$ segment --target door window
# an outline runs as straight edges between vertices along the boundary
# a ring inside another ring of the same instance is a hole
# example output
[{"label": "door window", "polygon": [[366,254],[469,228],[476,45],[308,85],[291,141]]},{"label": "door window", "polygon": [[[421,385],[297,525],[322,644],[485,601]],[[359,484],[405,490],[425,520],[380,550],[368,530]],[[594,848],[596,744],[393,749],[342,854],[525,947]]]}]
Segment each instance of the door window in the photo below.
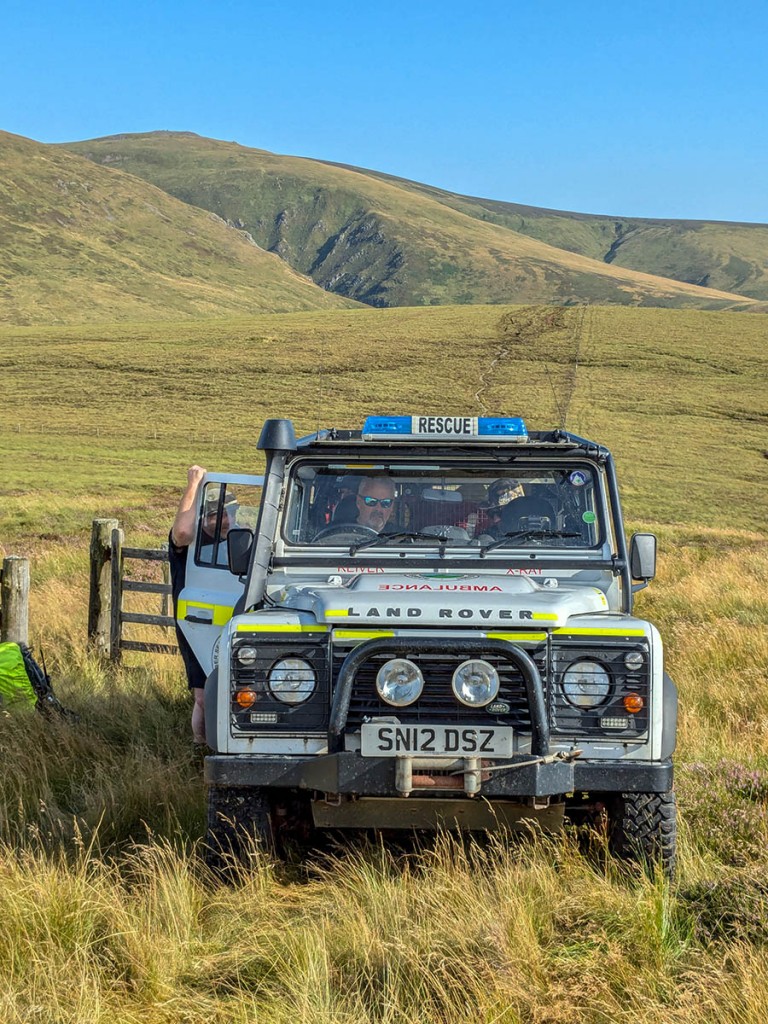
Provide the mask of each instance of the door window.
[{"label": "door window", "polygon": [[199,520],[195,558],[196,564],[206,567],[228,569],[226,537],[232,527],[255,529],[260,505],[262,488],[259,486],[212,482],[205,486]]}]

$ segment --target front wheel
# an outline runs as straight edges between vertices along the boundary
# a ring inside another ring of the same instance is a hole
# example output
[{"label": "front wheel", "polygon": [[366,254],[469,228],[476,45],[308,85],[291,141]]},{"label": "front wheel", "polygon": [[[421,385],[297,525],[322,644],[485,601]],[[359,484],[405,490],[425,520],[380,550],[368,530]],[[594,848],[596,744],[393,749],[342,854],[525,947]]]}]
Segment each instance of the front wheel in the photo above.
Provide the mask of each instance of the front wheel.
[{"label": "front wheel", "polygon": [[659,864],[666,876],[673,877],[675,868],[677,836],[677,813],[675,793],[671,790],[659,793],[630,793],[612,794],[606,801],[609,847],[613,853],[622,858],[642,861],[648,865]]}]

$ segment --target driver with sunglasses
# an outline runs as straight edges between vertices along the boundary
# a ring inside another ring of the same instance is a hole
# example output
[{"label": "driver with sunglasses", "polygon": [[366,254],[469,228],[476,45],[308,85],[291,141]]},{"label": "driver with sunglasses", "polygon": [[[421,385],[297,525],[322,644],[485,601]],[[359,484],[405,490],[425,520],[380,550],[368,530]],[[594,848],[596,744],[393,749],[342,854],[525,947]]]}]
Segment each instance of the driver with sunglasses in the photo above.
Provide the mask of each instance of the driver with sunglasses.
[{"label": "driver with sunglasses", "polygon": [[384,530],[392,514],[395,498],[395,484],[389,477],[379,476],[377,477],[365,477],[361,479],[356,497],[357,513],[357,523],[379,533]]}]

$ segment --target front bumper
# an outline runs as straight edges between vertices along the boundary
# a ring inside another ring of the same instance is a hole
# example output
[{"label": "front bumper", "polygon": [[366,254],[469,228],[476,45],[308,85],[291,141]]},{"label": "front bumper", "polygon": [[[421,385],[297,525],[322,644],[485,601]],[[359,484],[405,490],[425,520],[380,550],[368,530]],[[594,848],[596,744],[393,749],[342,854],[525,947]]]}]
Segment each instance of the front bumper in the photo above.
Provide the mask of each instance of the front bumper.
[{"label": "front bumper", "polygon": [[[405,796],[401,784],[403,767],[396,762],[411,761],[417,780],[421,769],[428,773],[426,759],[362,757],[357,751],[341,751],[334,753],[310,757],[273,757],[266,755],[213,755],[206,758],[204,776],[207,784],[225,787],[241,786],[314,791],[330,794],[383,797]],[[572,762],[533,763],[529,754],[468,769],[465,761],[455,761],[457,776],[449,773],[448,778],[465,776],[468,770],[477,774],[479,786],[474,795],[490,798],[525,798],[548,797],[578,792],[666,792],[672,788],[673,768],[671,760],[661,762],[576,760]],[[429,786],[414,785],[408,792],[439,792],[444,796],[447,790],[439,778]],[[467,797],[467,790],[450,785],[455,796]]]}]

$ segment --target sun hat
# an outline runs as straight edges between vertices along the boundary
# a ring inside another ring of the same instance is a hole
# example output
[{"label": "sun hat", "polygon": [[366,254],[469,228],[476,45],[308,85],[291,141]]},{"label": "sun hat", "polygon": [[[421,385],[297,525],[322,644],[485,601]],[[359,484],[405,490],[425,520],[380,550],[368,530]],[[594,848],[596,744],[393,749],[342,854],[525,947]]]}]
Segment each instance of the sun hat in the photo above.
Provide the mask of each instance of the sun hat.
[{"label": "sun hat", "polygon": [[[215,514],[218,510],[221,494],[221,488],[217,486],[213,487],[209,486],[206,490],[204,501],[204,511],[206,515]],[[238,504],[236,495],[231,490],[226,490],[224,498],[224,507],[227,508]]]},{"label": "sun hat", "polygon": [[520,496],[520,487],[518,481],[510,478],[503,478],[495,481],[489,485],[487,495],[487,501],[480,507],[490,510],[503,507]]}]

